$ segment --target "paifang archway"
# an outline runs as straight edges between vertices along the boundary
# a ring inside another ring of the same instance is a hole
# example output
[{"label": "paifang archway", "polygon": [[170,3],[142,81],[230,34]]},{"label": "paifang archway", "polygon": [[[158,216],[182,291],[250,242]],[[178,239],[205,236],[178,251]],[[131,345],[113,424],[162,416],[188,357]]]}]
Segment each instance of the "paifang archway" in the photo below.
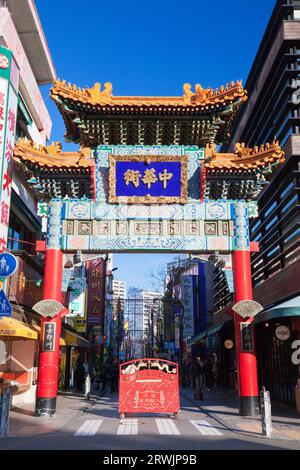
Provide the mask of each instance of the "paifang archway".
[{"label": "paifang archway", "polygon": [[[252,248],[249,236],[249,218],[256,215],[256,198],[274,167],[283,161],[284,156],[277,142],[252,149],[237,143],[235,153],[229,154],[218,153],[216,145],[224,143],[229,135],[233,117],[248,96],[240,82],[228,84],[216,90],[204,89],[198,84],[192,92],[190,84],[185,83],[183,97],[114,97],[110,83],[105,83],[103,91],[98,83],[92,88],[81,89],[65,82],[55,81],[51,93],[65,121],[67,139],[81,144],[80,152],[63,153],[59,142],[45,148],[23,140],[15,148],[15,161],[31,180],[41,198],[48,201],[48,226],[45,263],[44,298],[61,301],[62,254],[80,250],[87,253],[130,252],[172,252],[205,253],[210,252],[233,253],[235,291],[235,302],[252,299],[250,252]],[[241,415],[258,414],[258,392],[255,349],[252,320],[234,314],[236,347]],[[40,415],[55,414],[57,386],[57,367],[61,319],[57,317],[51,320],[55,324],[55,346],[51,352],[41,351],[36,411]],[[241,339],[241,333],[246,327],[248,346]],[[42,336],[45,329],[43,319]]]}]

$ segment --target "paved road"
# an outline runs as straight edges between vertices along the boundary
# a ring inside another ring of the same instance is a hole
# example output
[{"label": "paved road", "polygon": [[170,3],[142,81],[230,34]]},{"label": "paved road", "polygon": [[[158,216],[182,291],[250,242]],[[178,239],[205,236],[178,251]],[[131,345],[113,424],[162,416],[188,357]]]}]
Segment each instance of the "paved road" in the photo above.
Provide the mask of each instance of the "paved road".
[{"label": "paved road", "polygon": [[[270,440],[255,437],[239,435],[225,428],[211,417],[201,411],[185,399],[181,400],[181,411],[178,419],[165,415],[133,415],[121,420],[118,414],[117,396],[109,397],[104,397],[89,408],[87,412],[80,411],[57,430],[45,427],[41,430],[32,428],[30,432],[26,432],[25,426],[23,436],[13,436],[0,442],[0,449],[57,449],[112,450],[193,450],[244,449],[250,450],[273,449],[300,449],[300,443]],[[22,426],[19,431],[22,435]]]}]

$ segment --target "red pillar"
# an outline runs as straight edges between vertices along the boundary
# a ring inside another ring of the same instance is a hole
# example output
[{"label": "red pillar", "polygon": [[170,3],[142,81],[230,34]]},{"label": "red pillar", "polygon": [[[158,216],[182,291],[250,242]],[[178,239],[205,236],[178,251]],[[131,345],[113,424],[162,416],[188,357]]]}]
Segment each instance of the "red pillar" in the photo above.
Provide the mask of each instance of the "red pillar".
[{"label": "red pillar", "polygon": [[[245,416],[256,416],[259,412],[259,408],[257,372],[257,366],[255,345],[253,319],[244,319],[236,313],[234,313],[234,322],[237,366],[240,402],[240,415]],[[235,303],[245,300],[252,300],[251,262],[250,251],[245,250],[234,251],[233,258],[235,293]],[[249,325],[249,337],[251,346],[245,351],[242,344],[241,322]]]},{"label": "red pillar", "polygon": [[[41,345],[39,363],[39,368],[36,407],[36,414],[39,416],[53,416],[56,411],[56,403],[58,379],[59,349],[59,342],[61,331],[61,315],[51,318],[41,318]],[[43,299],[49,299],[56,300],[61,303],[62,299],[62,272],[63,254],[61,250],[57,249],[47,249],[45,259],[44,284]],[[54,351],[43,351],[43,340],[45,332],[45,325],[49,323],[55,324]]]}]

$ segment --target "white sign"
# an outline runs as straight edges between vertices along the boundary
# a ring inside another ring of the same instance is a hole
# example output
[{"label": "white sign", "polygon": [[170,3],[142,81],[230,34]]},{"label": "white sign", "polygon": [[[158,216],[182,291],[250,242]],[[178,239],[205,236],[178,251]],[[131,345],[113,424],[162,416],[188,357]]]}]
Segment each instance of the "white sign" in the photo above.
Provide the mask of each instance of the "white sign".
[{"label": "white sign", "polygon": [[282,341],[285,341],[289,339],[291,335],[291,333],[289,327],[284,325],[279,325],[275,330],[275,334],[276,338]]},{"label": "white sign", "polygon": [[183,308],[183,322],[184,326],[183,331],[183,338],[192,337],[195,335],[194,314],[193,289],[193,276],[189,275],[185,276],[181,276],[181,301]]},{"label": "white sign", "polygon": [[69,286],[71,289],[70,293],[69,310],[70,313],[66,317],[84,317],[85,311],[85,292],[86,284],[85,279],[79,278],[71,281],[70,282]]}]

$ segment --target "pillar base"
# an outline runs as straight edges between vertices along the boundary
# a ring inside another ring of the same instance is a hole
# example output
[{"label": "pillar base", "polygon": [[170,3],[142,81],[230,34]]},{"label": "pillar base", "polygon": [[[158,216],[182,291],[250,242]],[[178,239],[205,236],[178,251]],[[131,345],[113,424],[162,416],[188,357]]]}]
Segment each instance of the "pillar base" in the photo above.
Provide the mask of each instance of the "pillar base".
[{"label": "pillar base", "polygon": [[37,398],[36,401],[36,407],[35,412],[36,416],[47,416],[51,417],[55,416],[56,412],[56,397],[52,397],[54,398]]},{"label": "pillar base", "polygon": [[240,399],[240,403],[239,414],[242,416],[256,416],[260,414],[259,400],[258,396],[241,396]]}]

